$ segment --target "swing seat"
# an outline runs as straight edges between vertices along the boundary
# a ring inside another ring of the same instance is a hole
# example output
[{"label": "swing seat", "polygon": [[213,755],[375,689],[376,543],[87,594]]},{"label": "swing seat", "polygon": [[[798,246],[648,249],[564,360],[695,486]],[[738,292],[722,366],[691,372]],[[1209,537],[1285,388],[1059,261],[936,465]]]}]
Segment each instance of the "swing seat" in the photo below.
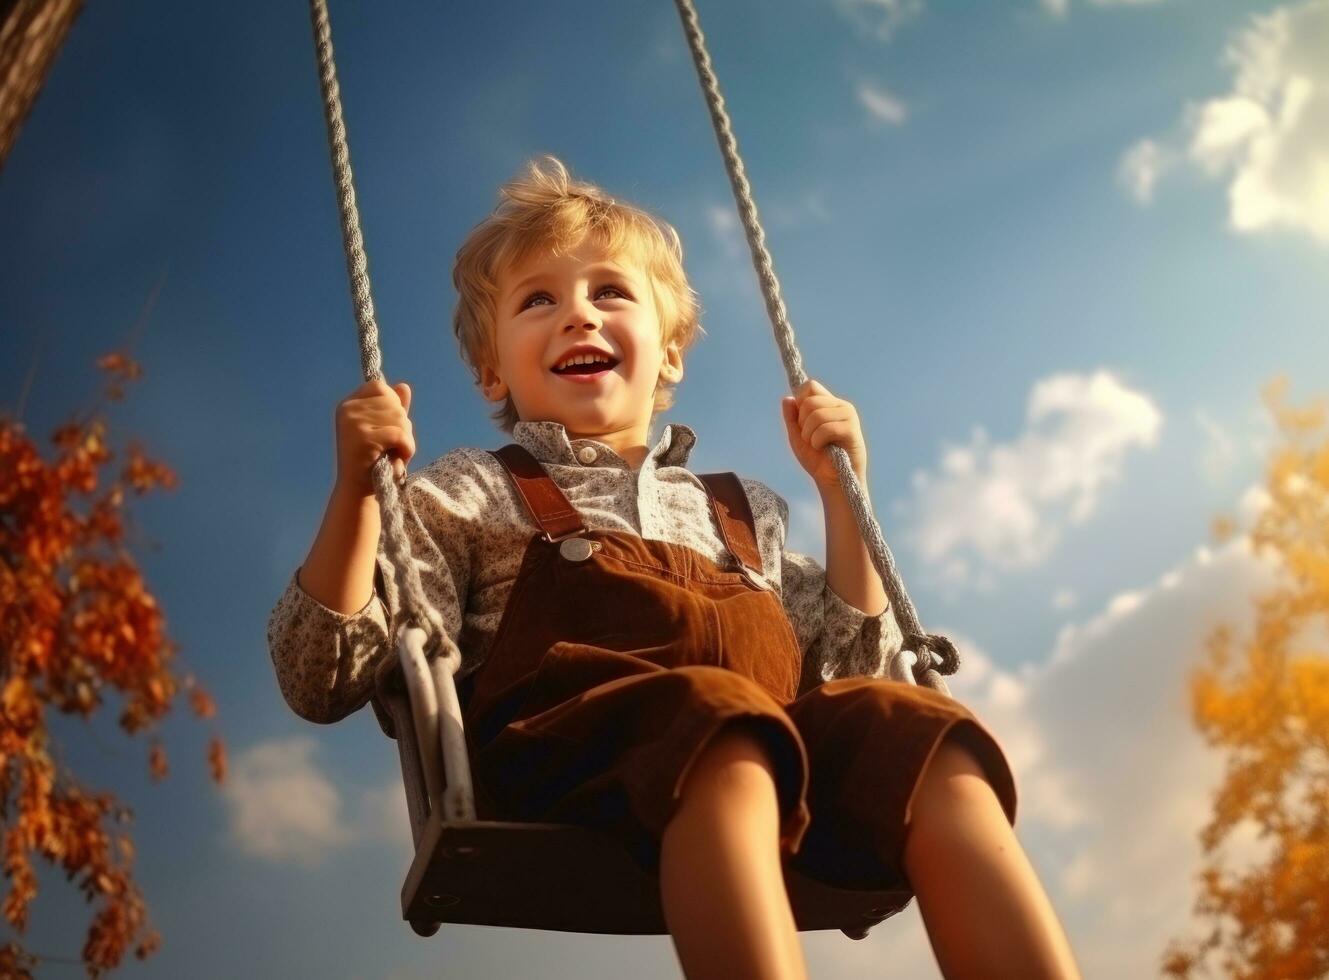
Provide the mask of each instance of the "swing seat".
[{"label": "swing seat", "polygon": [[[443,922],[598,934],[666,935],[658,878],[640,868],[620,842],[593,829],[557,823],[468,820],[445,820],[432,810],[410,699],[400,659],[384,656],[375,672],[374,712],[384,733],[397,741],[415,852],[401,891],[402,916],[419,936],[432,936]],[[798,931],[839,929],[852,939],[863,939],[874,925],[904,909],[913,896],[908,891],[840,889],[804,876],[785,860],[784,879]]]}]

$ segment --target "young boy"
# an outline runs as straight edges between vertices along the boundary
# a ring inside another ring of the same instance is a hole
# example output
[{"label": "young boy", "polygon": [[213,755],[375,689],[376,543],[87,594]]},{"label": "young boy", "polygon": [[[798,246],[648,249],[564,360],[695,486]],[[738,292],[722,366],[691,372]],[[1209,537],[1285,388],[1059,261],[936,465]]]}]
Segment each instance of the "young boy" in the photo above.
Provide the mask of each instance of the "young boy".
[{"label": "young boy", "polygon": [[[453,322],[463,356],[511,443],[498,451],[456,448],[411,477],[402,494],[407,526],[425,590],[464,655],[458,678],[481,818],[580,822],[616,835],[660,878],[666,919],[687,976],[804,977],[801,950],[782,880],[781,858],[789,854],[804,873],[845,887],[914,889],[945,973],[1075,977],[1069,947],[1013,832],[1016,799],[1013,777],[996,739],[963,705],[931,689],[885,678],[885,664],[903,641],[825,446],[840,443],[865,486],[868,454],[854,407],[812,379],[782,405],[791,450],[821,492],[827,527],[827,566],[784,549],[789,506],[760,481],[687,469],[697,432],[673,423],[652,443],[652,419],[668,407],[700,325],[674,228],[570,175],[552,156],[503,188],[501,205],[461,246],[453,273],[459,299]],[[393,453],[399,481],[414,451],[408,385],[364,384],[337,406],[337,481],[315,544],[273,610],[267,637],[283,696],[299,716],[334,723],[371,697],[375,663],[392,652],[384,599],[375,589],[380,523],[369,471],[382,453]]]}]

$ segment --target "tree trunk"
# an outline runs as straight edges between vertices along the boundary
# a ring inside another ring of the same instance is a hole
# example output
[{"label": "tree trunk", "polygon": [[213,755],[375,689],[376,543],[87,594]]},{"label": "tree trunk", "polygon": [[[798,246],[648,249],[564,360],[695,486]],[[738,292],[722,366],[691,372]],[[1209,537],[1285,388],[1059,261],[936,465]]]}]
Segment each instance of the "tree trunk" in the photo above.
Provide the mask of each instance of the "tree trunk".
[{"label": "tree trunk", "polygon": [[2,169],[22,125],[74,20],[83,7],[84,0],[0,0],[0,169]]}]

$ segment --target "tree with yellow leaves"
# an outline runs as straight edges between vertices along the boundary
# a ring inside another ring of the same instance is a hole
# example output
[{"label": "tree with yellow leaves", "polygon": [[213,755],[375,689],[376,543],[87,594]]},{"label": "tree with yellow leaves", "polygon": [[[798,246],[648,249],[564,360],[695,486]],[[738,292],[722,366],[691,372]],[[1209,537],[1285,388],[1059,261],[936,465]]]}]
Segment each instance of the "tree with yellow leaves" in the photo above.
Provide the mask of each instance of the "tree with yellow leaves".
[{"label": "tree with yellow leaves", "polygon": [[[128,733],[150,732],[184,687],[194,714],[207,720],[216,714],[212,699],[189,675],[179,680],[171,669],[177,650],[166,634],[164,616],[126,548],[123,508],[127,488],[140,496],[157,486],[175,488],[176,475],[132,444],[118,479],[79,514],[72,496],[96,492],[100,468],[114,457],[101,416],[62,425],[53,435],[55,459],[44,460],[19,421],[0,414],[0,844],[8,887],[0,911],[15,930],[25,932],[29,906],[38,891],[31,855],[60,866],[95,908],[82,950],[82,963],[92,978],[118,965],[131,945],[141,960],[158,948],[161,938],[148,924],[145,903],[130,871],[135,848],[129,833],[114,833],[106,819],[128,825],[133,813],[108,793],[88,791],[51,759],[47,710],[88,718],[101,707],[105,690],[114,688],[124,697],[118,724]],[[0,977],[27,978],[41,959],[15,941],[0,945]],[[105,395],[114,401],[122,397],[121,382],[139,377],[140,367],[125,355],[110,354],[97,362],[111,377]],[[215,733],[207,749],[212,778],[220,784],[225,776],[225,746]],[[153,736],[146,759],[153,780],[163,779],[168,769],[164,746]]]},{"label": "tree with yellow leaves", "polygon": [[[1299,980],[1329,977],[1329,630],[1329,436],[1323,399],[1301,408],[1286,405],[1287,380],[1280,377],[1265,387],[1265,400],[1282,438],[1267,464],[1265,505],[1250,534],[1255,550],[1278,557],[1283,572],[1271,593],[1256,598],[1253,634],[1239,642],[1230,628],[1220,628],[1208,637],[1206,661],[1190,675],[1193,719],[1209,745],[1226,750],[1226,772],[1214,798],[1212,818],[1199,835],[1206,861],[1198,876],[1201,890],[1194,911],[1209,924],[1208,935],[1197,941],[1173,941],[1163,955],[1162,970],[1168,977],[1191,978],[1215,955],[1225,978]],[[1222,868],[1219,846],[1246,820],[1270,846],[1266,858],[1236,872]],[[1220,537],[1234,529],[1230,519],[1215,524]]]}]

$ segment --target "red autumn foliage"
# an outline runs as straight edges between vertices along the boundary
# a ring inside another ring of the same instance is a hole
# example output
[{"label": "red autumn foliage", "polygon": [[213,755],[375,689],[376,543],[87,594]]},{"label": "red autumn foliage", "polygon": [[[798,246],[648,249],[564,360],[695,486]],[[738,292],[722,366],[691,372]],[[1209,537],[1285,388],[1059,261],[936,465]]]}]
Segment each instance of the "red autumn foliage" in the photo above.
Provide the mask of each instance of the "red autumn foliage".
[{"label": "red autumn foliage", "polygon": [[[61,867],[95,908],[82,950],[82,963],[91,978],[118,966],[129,948],[142,960],[159,948],[162,939],[148,923],[146,904],[132,876],[133,840],[110,824],[129,825],[133,813],[111,794],[87,789],[51,758],[47,711],[89,718],[103,706],[104,693],[113,688],[124,699],[118,722],[129,735],[152,730],[183,690],[196,717],[213,719],[216,705],[191,674],[180,678],[172,670],[179,650],[166,634],[165,617],[125,545],[125,496],[178,486],[175,473],[132,442],[117,479],[97,496],[101,468],[114,459],[102,416],[60,426],[51,437],[57,451],[45,460],[20,422],[0,414],[0,652],[0,825],[7,890],[0,911],[16,932],[25,932],[30,904],[38,891],[32,855]],[[141,378],[141,367],[125,354],[111,353],[96,362],[110,377],[104,395],[114,401],[123,397],[123,383]],[[0,977],[27,978],[42,959],[13,941],[0,946]],[[214,732],[207,750],[212,779],[221,784],[225,775],[225,746]],[[165,748],[152,736],[148,754],[149,772],[155,781],[167,775]],[[89,498],[79,512],[74,497]]]}]

